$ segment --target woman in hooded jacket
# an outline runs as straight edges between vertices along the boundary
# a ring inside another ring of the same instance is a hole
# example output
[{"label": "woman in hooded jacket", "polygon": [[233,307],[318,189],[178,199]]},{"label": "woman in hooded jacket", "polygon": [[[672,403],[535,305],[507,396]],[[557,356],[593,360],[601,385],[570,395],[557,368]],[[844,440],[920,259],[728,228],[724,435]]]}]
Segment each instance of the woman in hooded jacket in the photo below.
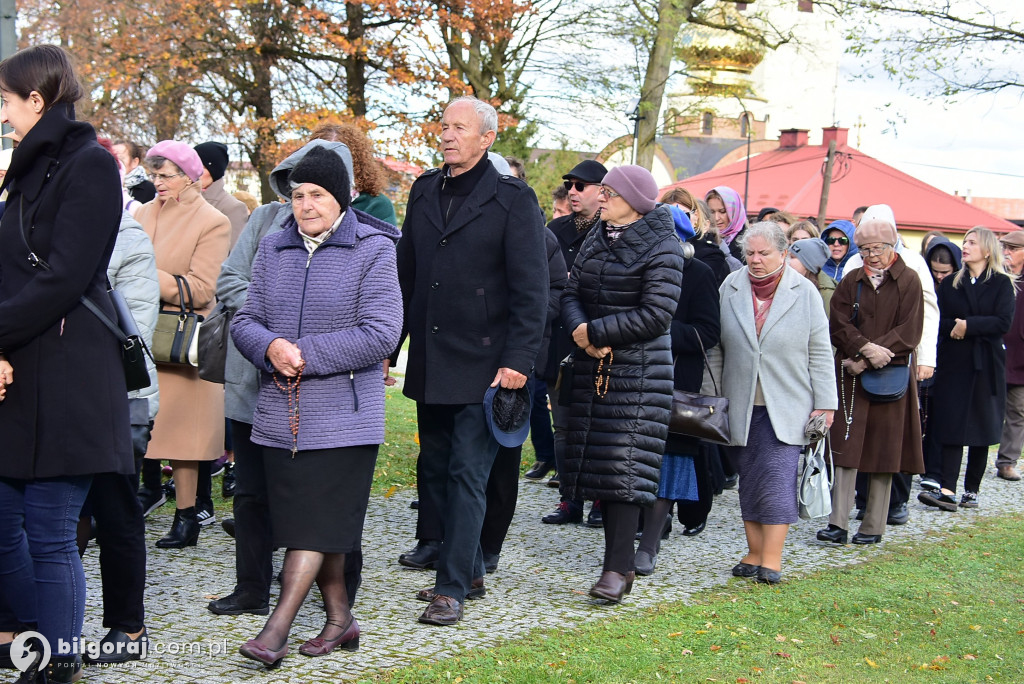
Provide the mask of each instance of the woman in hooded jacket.
[{"label": "woman in hooded jacket", "polygon": [[673,379],[670,326],[679,299],[684,263],[683,251],[668,208],[656,206],[658,186],[648,170],[637,166],[617,166],[601,182],[601,222],[589,233],[571,270],[568,285],[562,297],[562,317],[576,344],[564,483],[572,496],[601,501],[604,518],[605,550],[602,576],[589,592],[591,596],[617,604],[631,589],[634,577],[634,542],[641,508],[655,502],[672,401]]},{"label": "woman in hooded jacket", "polygon": [[711,213],[711,221],[714,225],[718,235],[728,248],[728,253],[743,264],[744,255],[738,240],[749,226],[743,201],[738,192],[727,186],[718,186],[709,191],[705,198]]}]

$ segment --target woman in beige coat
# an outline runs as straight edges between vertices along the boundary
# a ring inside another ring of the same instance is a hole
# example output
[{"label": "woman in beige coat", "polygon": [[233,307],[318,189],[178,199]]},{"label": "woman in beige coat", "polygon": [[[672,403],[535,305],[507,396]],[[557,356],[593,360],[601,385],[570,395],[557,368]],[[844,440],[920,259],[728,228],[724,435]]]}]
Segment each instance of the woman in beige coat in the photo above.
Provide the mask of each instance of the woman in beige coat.
[{"label": "woman in beige coat", "polygon": [[[174,275],[184,276],[191,290],[193,304],[197,313],[205,315],[213,308],[216,278],[229,250],[230,221],[202,197],[199,181],[203,167],[198,154],[188,145],[174,141],[161,141],[147,153],[147,162],[158,196],[140,208],[136,216],[153,242],[159,279],[162,308],[179,308],[179,294]],[[222,453],[224,436],[223,387],[200,379],[196,368],[174,364],[157,364],[161,403],[146,458],[171,461],[176,491],[176,512],[171,531],[155,544],[161,548],[180,548],[196,544],[200,528],[196,518],[196,495],[199,461],[213,461]]]}]

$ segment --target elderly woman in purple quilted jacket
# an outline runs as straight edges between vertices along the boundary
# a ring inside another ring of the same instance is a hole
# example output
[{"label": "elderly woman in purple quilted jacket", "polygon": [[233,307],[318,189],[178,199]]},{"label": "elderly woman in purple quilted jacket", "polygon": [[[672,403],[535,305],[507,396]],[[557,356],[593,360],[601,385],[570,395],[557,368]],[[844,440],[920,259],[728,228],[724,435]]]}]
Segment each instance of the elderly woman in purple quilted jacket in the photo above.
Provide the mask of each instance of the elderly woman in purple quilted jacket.
[{"label": "elderly woman in purple quilted jacket", "polygon": [[402,303],[396,269],[395,245],[401,233],[393,226],[349,207],[352,185],[340,156],[315,147],[291,171],[293,216],[282,231],[268,236],[261,242],[246,303],[235,316],[231,332],[238,351],[261,370],[261,384],[253,422],[252,441],[263,446],[269,505],[275,546],[287,548],[278,603],[260,634],[240,648],[241,655],[273,667],[288,653],[288,635],[293,619],[315,580],[323,595],[327,621],[320,634],[299,646],[300,654],[322,656],[337,648],[357,650],[360,629],[350,610],[344,579],[345,557],[359,546],[378,448],[384,439],[385,397],[381,362],[398,344],[402,323]]}]

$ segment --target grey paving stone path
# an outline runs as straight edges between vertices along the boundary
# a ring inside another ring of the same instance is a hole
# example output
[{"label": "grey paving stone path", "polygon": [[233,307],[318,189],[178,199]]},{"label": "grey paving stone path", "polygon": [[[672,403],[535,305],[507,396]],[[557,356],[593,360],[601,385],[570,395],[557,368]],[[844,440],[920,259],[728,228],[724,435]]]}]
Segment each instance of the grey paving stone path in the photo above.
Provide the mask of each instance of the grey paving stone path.
[{"label": "grey paving stone path", "polygon": [[[338,652],[319,659],[298,655],[297,646],[318,632],[324,618],[315,589],[297,618],[290,640],[292,651],[278,670],[270,671],[238,655],[237,647],[258,633],[265,618],[255,616],[219,617],[206,610],[209,599],[231,592],[234,579],[233,542],[216,524],[203,530],[198,547],[177,551],[155,549],[152,544],[169,527],[172,510],[169,504],[150,517],[147,533],[149,548],[147,606],[151,651],[145,662],[114,668],[87,668],[84,682],[349,682],[422,659],[442,659],[466,649],[491,646],[538,627],[564,628],[608,616],[635,613],[662,602],[684,600],[700,589],[744,581],[731,578],[729,570],[745,551],[736,490],[726,492],[717,499],[705,532],[694,538],[682,537],[678,523],[662,548],[655,576],[638,579],[631,595],[617,608],[590,599],[586,592],[599,575],[603,543],[602,531],[576,525],[544,526],[539,519],[557,504],[557,492],[538,483],[521,482],[519,505],[497,573],[487,576],[488,594],[483,600],[469,602],[464,621],[456,627],[428,627],[415,621],[426,604],[414,599],[415,591],[433,583],[433,573],[404,569],[395,562],[398,554],[414,544],[415,513],[408,508],[413,492],[371,498],[364,538],[365,571],[355,611],[363,632],[358,653]],[[824,521],[800,521],[789,533],[784,558],[784,573],[790,579],[823,568],[856,563],[885,550],[927,542],[929,534],[971,524],[977,517],[1024,510],[1024,483],[1009,483],[993,478],[991,466],[982,486],[982,508],[953,514],[928,509],[912,499],[910,524],[889,528],[882,545],[871,547],[824,547],[812,539]],[[89,587],[85,639],[98,640],[103,635],[96,549],[92,547],[85,560]]]}]

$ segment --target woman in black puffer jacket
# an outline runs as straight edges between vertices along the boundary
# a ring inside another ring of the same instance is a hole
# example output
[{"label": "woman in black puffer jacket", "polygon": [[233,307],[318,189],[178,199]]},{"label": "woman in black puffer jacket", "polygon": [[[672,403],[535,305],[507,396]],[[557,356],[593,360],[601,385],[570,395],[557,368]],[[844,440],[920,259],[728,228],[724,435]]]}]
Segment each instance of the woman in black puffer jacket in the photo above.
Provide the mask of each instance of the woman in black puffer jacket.
[{"label": "woman in black puffer jacket", "polygon": [[584,240],[562,299],[562,317],[576,344],[564,481],[573,496],[602,501],[606,545],[602,577],[590,590],[590,595],[616,603],[631,589],[634,573],[634,542],[641,506],[651,506],[655,501],[672,400],[673,378],[670,326],[679,298],[684,264],[683,252],[668,208],[656,207],[657,185],[648,170],[635,166],[621,166],[606,174],[601,187],[601,220]]}]

